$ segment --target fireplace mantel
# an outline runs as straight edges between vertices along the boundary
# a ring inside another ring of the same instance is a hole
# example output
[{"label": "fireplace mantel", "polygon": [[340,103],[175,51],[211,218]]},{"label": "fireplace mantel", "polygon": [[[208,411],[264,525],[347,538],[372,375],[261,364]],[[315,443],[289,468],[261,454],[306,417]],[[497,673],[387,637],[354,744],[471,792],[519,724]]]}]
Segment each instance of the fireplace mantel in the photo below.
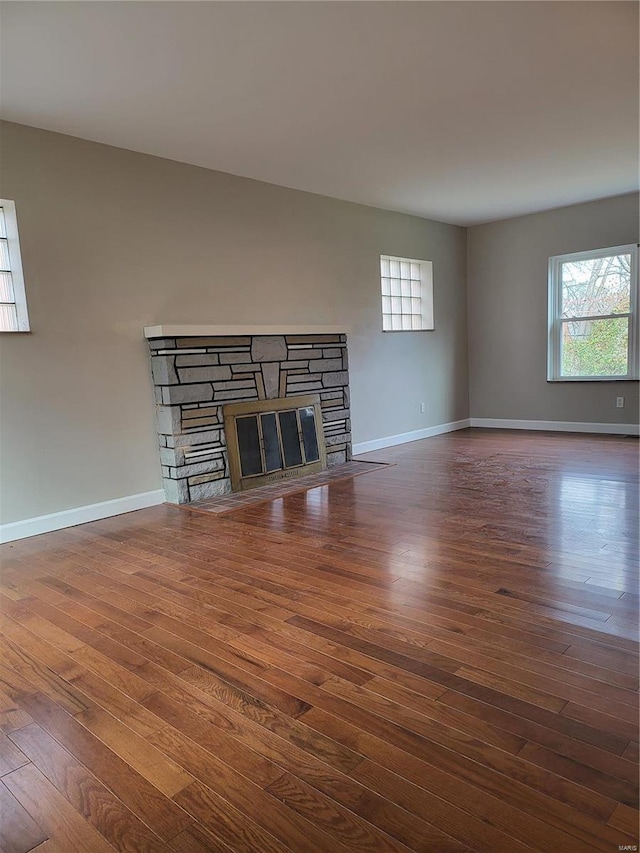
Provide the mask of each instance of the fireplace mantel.
[{"label": "fireplace mantel", "polygon": [[237,336],[309,335],[326,334],[346,334],[351,331],[350,327],[343,325],[156,325],[144,327],[144,335],[146,339],[180,337]]}]

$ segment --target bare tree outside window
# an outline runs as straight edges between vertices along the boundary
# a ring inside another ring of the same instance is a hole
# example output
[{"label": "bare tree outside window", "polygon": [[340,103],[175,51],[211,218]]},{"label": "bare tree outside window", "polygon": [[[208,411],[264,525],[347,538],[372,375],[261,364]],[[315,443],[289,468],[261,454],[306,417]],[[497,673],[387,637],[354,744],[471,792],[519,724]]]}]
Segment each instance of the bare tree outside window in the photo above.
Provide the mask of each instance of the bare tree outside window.
[{"label": "bare tree outside window", "polygon": [[631,257],[628,253],[609,257],[562,263],[562,313],[563,323],[562,346],[562,374],[568,376],[626,375],[628,366],[629,322],[631,294]]}]

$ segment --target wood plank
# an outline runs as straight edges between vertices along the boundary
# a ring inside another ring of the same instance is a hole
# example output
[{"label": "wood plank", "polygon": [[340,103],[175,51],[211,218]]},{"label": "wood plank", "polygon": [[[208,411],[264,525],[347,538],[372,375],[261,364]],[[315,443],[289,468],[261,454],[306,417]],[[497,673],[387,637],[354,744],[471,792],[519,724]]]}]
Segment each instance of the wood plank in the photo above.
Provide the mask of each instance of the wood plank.
[{"label": "wood plank", "polygon": [[[508,694],[498,687],[510,688],[510,683],[505,683],[471,670],[463,675],[474,675],[474,679],[461,676],[459,672],[450,671],[449,664],[445,662],[446,669],[440,669],[435,661],[428,663],[384,649],[370,642],[352,638],[348,634],[299,616],[295,623],[304,627],[312,635],[318,634],[336,642],[341,642],[373,657],[391,662],[404,671],[421,676],[450,687],[457,692],[485,701],[505,710],[516,710],[524,718],[543,722],[551,727],[567,731],[579,731],[584,739],[599,746],[604,742],[612,744],[613,749],[621,753],[630,737],[631,727],[623,722],[612,721],[606,731],[613,736],[608,740],[596,727],[573,728],[555,712],[571,704],[525,689],[521,692],[515,684]],[[581,712],[580,706],[576,706],[577,713]]]},{"label": "wood plank", "polygon": [[176,796],[176,801],[198,820],[217,840],[237,853],[254,853],[258,850],[267,853],[282,853],[290,848],[280,842],[246,815],[201,783],[196,782]]},{"label": "wood plank", "polygon": [[637,722],[623,720],[619,717],[610,715],[569,701],[561,711],[562,716],[587,724],[625,740],[631,741],[638,737]]},{"label": "wood plank", "polygon": [[498,693],[521,700],[526,703],[553,712],[559,712],[566,706],[567,700],[556,697],[542,691],[534,689],[512,679],[467,666],[463,666],[456,670],[455,674],[461,678],[489,688]]},{"label": "wood plank", "polygon": [[214,836],[198,824],[194,824],[176,836],[172,841],[172,849],[179,853],[233,853],[233,849],[227,845],[219,838]]},{"label": "wood plank", "polygon": [[130,670],[122,666],[103,653],[87,646],[75,652],[73,656],[83,667],[107,681],[111,685],[136,701],[140,702],[154,691],[137,674],[136,669]]},{"label": "wood plank", "polygon": [[21,805],[37,822],[43,828],[44,832],[66,851],[91,851],[91,853],[112,853],[116,848],[112,845],[92,826],[83,818],[42,774],[30,763],[4,777],[2,781]]},{"label": "wood plank", "polygon": [[167,848],[153,832],[128,809],[103,785],[37,724],[32,724],[11,735],[16,742],[42,774],[60,793],[73,808],[110,843],[122,853],[166,853]]},{"label": "wood plank", "polygon": [[164,840],[168,840],[193,822],[188,815],[77,721],[44,695],[35,694],[20,699],[34,720],[106,786],[135,814]]},{"label": "wood plank", "polygon": [[[346,808],[332,801],[320,792],[290,774],[284,775],[270,785],[266,790],[283,803],[318,826],[324,827],[335,842],[358,851],[370,851],[374,853],[407,851],[409,848],[390,835],[376,830],[369,822],[364,820]],[[452,842],[448,849],[457,849]]]},{"label": "wood plank", "polygon": [[84,642],[75,635],[59,627],[54,623],[32,611],[31,607],[37,607],[37,603],[30,599],[26,599],[30,606],[23,604],[24,613],[8,611],[10,616],[41,639],[46,641],[59,650],[69,654],[83,646]]},{"label": "wood plank", "polygon": [[[242,728],[220,725],[211,725],[207,713],[199,714],[191,709],[193,706],[158,692],[147,700],[147,707],[171,726],[149,737],[149,741],[157,744],[164,743],[168,737],[182,740],[186,737],[207,753],[205,763],[212,773],[220,762],[234,768],[263,787],[283,772],[268,759],[245,743]],[[249,744],[253,743],[250,733],[245,737]],[[204,705],[199,710],[204,711]]]},{"label": "wood plank", "polygon": [[279,711],[287,716],[295,718],[309,709],[309,705],[290,693],[277,687],[262,679],[253,677],[240,671],[224,667],[222,677],[209,669],[205,670],[199,667],[192,667],[180,673],[180,678],[199,687],[229,705],[235,707],[247,701],[248,696],[275,712]]},{"label": "wood plank", "polygon": [[13,648],[19,647],[21,651],[28,653],[34,659],[45,665],[49,669],[66,680],[85,671],[72,657],[34,634],[22,625],[9,618],[5,618],[2,623],[2,633],[10,642]]},{"label": "wood plank", "polygon": [[[472,715],[457,711],[435,701],[431,697],[422,695],[401,685],[376,677],[367,682],[365,686],[367,691],[384,697],[401,706],[438,721],[449,728],[461,731],[476,738],[485,743],[491,744],[513,754],[517,754],[525,743],[524,739],[489,723]],[[403,722],[414,730],[410,724],[411,714],[403,714]]]},{"label": "wood plank", "polygon": [[[436,641],[429,644],[428,650],[455,657],[459,654],[461,664],[471,664],[480,669],[510,677],[514,680],[564,699],[573,701],[598,710],[620,711],[624,719],[629,719],[633,713],[637,719],[638,709],[638,699],[637,688],[634,684],[630,689],[620,688],[585,677],[585,673],[578,674],[571,670],[556,670],[547,665],[541,667],[517,654],[511,655],[508,662],[495,656],[472,650],[447,642]],[[626,706],[619,709],[620,704]]]},{"label": "wood plank", "polygon": [[71,679],[71,683],[94,703],[102,708],[113,716],[125,722],[128,727],[138,734],[144,737],[162,727],[162,722],[140,704],[91,671],[86,671],[81,675]]},{"label": "wood plank", "polygon": [[365,731],[386,743],[392,743],[401,750],[431,765],[485,789],[494,791],[507,800],[521,790],[524,800],[535,801],[535,791],[553,796],[562,788],[562,799],[578,811],[606,821],[616,802],[605,796],[599,797],[566,780],[545,772],[541,773],[534,767],[505,752],[495,750],[470,738],[443,737],[438,727],[433,727],[429,737],[416,735],[397,722],[379,717],[379,713],[399,719],[390,703],[377,707],[375,714],[368,710],[366,693],[359,687],[360,695],[352,691],[349,702],[333,697],[323,698],[321,689],[315,691],[315,707],[301,718],[324,733],[332,729],[331,720],[335,716],[361,731]]},{"label": "wood plank", "polygon": [[5,733],[0,731],[0,777],[22,766],[28,762],[27,758],[9,737]]},{"label": "wood plank", "polygon": [[0,780],[0,849],[5,853],[25,853],[48,839],[47,834],[35,820],[4,783]]},{"label": "wood plank", "polygon": [[624,779],[587,766],[576,760],[560,755],[539,745],[527,743],[519,753],[519,757],[551,771],[557,775],[597,792],[604,796],[637,809],[638,805],[638,785],[636,768],[629,762]]},{"label": "wood plank", "polygon": [[[344,841],[332,838],[324,832],[324,827],[316,825],[294,810],[286,808],[277,798],[270,796],[269,789],[263,789],[239,774],[228,769],[220,774],[207,773],[209,785],[198,782],[175,797],[177,802],[188,802],[194,791],[212,798],[217,802],[219,797],[227,801],[256,824],[286,845],[290,845],[294,849],[323,850],[334,849],[342,853],[346,848]],[[181,750],[175,750],[169,740],[160,737],[156,740],[163,742],[166,749],[171,750],[177,761]],[[184,751],[182,760],[196,771],[196,766],[190,762],[190,753]]]},{"label": "wood plank", "polygon": [[[493,824],[509,834],[516,832],[523,843],[529,838],[547,836],[546,849],[559,849],[558,844],[572,845],[576,849],[584,849],[585,840],[597,849],[608,850],[613,843],[624,843],[619,833],[607,831],[602,821],[612,813],[615,803],[587,796],[584,800],[587,810],[580,810],[564,801],[565,782],[559,777],[545,795],[516,780],[507,781],[491,771],[484,771],[481,766],[469,768],[470,772],[464,780],[450,767],[436,765],[426,757],[416,756],[380,737],[368,733],[354,725],[316,708],[305,714],[309,723],[340,741],[360,750],[371,761],[364,761],[349,774],[368,785],[360,770],[374,761],[386,770],[448,801],[449,809],[458,803],[471,814],[484,821],[489,814]],[[393,786],[386,786],[382,789],[375,788],[395,802],[399,802],[392,794]],[[544,815],[544,821],[534,831],[529,823],[530,818],[537,823],[537,815]],[[569,836],[583,839],[578,848]],[[554,835],[550,827],[560,829],[560,835]],[[449,830],[453,836],[462,839],[461,835]],[[482,850],[486,845],[486,839],[479,845]],[[430,820],[429,811],[422,814]],[[472,847],[479,843],[468,840]]]},{"label": "wood plank", "polygon": [[[185,707],[193,710],[214,725],[229,732],[253,749],[262,753],[266,745],[279,742],[283,750],[295,747],[341,771],[347,771],[362,761],[362,756],[312,729],[297,720],[235,695],[229,699],[230,704],[226,704],[211,693],[203,690],[178,676],[170,677],[152,666],[142,668],[153,683],[164,682],[163,691]],[[146,707],[155,707],[155,702],[145,702]]]},{"label": "wood plank", "polygon": [[441,704],[467,712],[528,740],[548,746],[561,754],[572,755],[577,752],[589,763],[596,767],[602,761],[606,761],[608,755],[619,756],[625,752],[625,740],[600,731],[596,728],[561,717],[552,716],[545,713],[531,714],[528,706],[523,703],[516,703],[510,708],[501,708],[482,697],[477,698],[463,695],[454,691],[449,691],[436,700]]},{"label": "wood plank", "polygon": [[302,792],[296,795],[300,808],[309,808],[305,801],[324,804],[324,808],[331,814],[331,808],[324,799],[317,798],[320,791],[335,804],[340,805],[411,849],[419,850],[458,851],[466,845],[432,823],[424,816],[412,814],[399,806],[389,798],[382,796],[354,779],[337,773],[310,774],[296,770],[295,774],[286,774],[287,787],[280,795],[285,801],[289,796],[289,784]]},{"label": "wood plank", "polygon": [[39,845],[29,853],[68,853],[68,851],[65,851],[57,842],[52,839],[48,839],[48,840]]},{"label": "wood plank", "polygon": [[87,706],[81,693],[56,673],[37,659],[29,652],[6,637],[0,636],[0,653],[5,664],[0,667],[0,682],[14,699],[23,693],[40,691],[58,703],[72,714],[85,710]]},{"label": "wood plank", "polygon": [[0,729],[4,732],[9,733],[24,726],[32,722],[31,717],[8,695],[4,692],[0,690]]},{"label": "wood plank", "polygon": [[631,741],[626,748],[623,753],[623,757],[634,763],[638,764],[640,758],[640,754],[639,745],[637,741]]},{"label": "wood plank", "polygon": [[149,744],[147,740],[136,733],[127,725],[100,708],[94,707],[75,715],[75,719],[96,736],[124,761],[169,798],[193,782],[193,778],[172,761]]},{"label": "wood plank", "polygon": [[640,824],[640,815],[637,808],[631,808],[623,804],[619,804],[614,811],[608,821],[609,825],[618,829],[632,837],[637,837]]},{"label": "wood plank", "polygon": [[[351,624],[347,630],[369,630],[377,632],[381,637],[390,636],[405,643],[409,643],[456,658],[456,646],[464,655],[464,660],[468,660],[470,648],[461,635],[482,639],[475,652],[502,660],[505,643],[516,653],[510,659],[518,668],[541,674],[552,673],[554,677],[579,686],[590,683],[574,675],[575,659],[569,660],[560,653],[541,649],[531,642],[519,641],[491,631],[465,626],[432,616],[428,622],[401,616],[393,611],[358,602],[350,602],[346,607],[338,597],[315,593],[315,595],[296,596],[296,607],[299,613],[317,618],[317,614],[329,611],[341,617]],[[580,666],[580,672],[606,684],[610,683],[632,691],[638,690],[638,676],[619,676],[608,669],[584,662]],[[600,692],[608,689],[599,683],[591,688]],[[563,653],[568,646],[559,646],[558,651]],[[453,644],[447,647],[437,648],[441,643]],[[305,608],[308,601],[315,610]],[[553,667],[558,667],[563,672],[554,672]],[[615,691],[610,697],[616,698]]]},{"label": "wood plank", "polygon": [[[428,845],[427,849],[456,850],[460,847],[454,840],[418,818],[407,814],[390,802],[380,797],[322,762],[305,755],[301,750],[282,742],[281,748],[276,746],[278,739],[262,738],[255,745],[271,756],[281,767],[269,762],[262,765],[269,771],[267,776],[261,766],[257,773],[251,765],[245,767],[245,776],[266,787],[282,776],[284,767],[293,767],[297,776],[371,822],[410,847]],[[177,706],[172,714],[165,718],[177,728],[184,728],[197,744],[172,729],[165,729],[149,738],[157,747],[166,750],[177,762],[189,762],[183,764],[192,774],[213,788],[229,773],[228,768],[220,768],[218,759],[211,754],[219,755],[219,731],[208,730],[202,720],[195,722],[189,712]],[[213,776],[215,783],[212,787],[210,781]],[[159,697],[149,701],[159,702]],[[228,755],[224,760],[229,763]]]}]

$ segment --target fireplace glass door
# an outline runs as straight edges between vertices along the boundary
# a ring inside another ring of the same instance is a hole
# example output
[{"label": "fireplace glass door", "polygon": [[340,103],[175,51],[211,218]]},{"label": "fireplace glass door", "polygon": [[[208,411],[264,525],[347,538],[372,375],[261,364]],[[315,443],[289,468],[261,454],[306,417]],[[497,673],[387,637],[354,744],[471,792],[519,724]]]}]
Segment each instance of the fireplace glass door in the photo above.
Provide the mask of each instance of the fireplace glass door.
[{"label": "fireplace glass door", "polygon": [[312,473],[326,468],[326,458],[319,395],[306,395],[272,400],[232,404],[224,407],[224,418],[232,486],[234,491],[247,489],[283,478]]}]

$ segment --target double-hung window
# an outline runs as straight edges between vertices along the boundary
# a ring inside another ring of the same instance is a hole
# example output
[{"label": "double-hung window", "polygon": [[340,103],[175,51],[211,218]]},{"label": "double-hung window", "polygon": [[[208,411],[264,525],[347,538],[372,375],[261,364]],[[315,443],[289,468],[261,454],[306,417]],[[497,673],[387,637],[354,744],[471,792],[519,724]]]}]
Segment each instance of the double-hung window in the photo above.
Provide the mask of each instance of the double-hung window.
[{"label": "double-hung window", "polygon": [[19,243],[15,205],[13,201],[0,199],[0,332],[29,332],[29,324]]},{"label": "double-hung window", "polygon": [[551,257],[549,264],[549,326],[548,381],[580,381],[637,379],[639,375],[638,354],[638,284],[637,245],[628,245]]}]

